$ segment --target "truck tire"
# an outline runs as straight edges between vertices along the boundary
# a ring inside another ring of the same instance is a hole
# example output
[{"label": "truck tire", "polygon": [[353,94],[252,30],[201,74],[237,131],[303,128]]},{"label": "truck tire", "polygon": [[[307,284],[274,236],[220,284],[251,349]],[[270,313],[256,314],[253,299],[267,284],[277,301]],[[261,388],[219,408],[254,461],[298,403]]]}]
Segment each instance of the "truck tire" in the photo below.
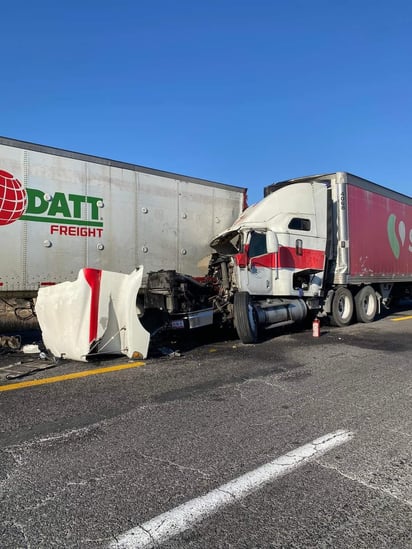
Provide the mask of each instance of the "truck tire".
[{"label": "truck tire", "polygon": [[373,321],[376,315],[377,311],[377,301],[376,294],[374,290],[371,286],[363,286],[355,296],[355,307],[357,319],[360,322],[367,323]]},{"label": "truck tire", "polygon": [[334,294],[332,302],[332,307],[331,324],[336,326],[343,327],[347,326],[351,323],[353,315],[354,309],[354,305],[353,298],[352,294],[348,288],[342,286],[338,287]]},{"label": "truck tire", "polygon": [[234,296],[234,322],[237,333],[241,341],[246,344],[255,343],[258,338],[258,325],[256,312],[253,306],[252,301],[248,292],[237,292]]}]

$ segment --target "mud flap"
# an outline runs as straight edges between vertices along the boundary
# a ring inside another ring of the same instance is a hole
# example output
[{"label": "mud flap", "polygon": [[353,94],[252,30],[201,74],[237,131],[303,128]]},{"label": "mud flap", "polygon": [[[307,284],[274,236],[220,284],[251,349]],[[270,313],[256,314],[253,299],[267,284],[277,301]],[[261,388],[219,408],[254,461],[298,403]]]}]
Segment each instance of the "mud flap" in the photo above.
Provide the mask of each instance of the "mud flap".
[{"label": "mud flap", "polygon": [[141,325],[137,315],[136,300],[143,276],[143,267],[140,267],[129,275],[87,268],[81,270],[76,281],[63,283],[40,289],[35,308],[45,346],[55,357],[84,361],[97,355],[111,353],[124,354],[130,358],[146,358],[151,335]]}]

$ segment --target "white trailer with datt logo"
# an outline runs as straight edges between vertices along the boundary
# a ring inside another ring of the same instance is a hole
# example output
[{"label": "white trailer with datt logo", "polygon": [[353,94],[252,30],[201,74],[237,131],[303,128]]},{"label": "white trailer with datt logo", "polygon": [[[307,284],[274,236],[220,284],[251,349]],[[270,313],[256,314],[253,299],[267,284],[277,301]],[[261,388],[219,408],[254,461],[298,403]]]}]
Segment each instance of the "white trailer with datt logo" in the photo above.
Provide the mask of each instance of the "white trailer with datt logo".
[{"label": "white trailer with datt logo", "polygon": [[139,265],[143,265],[145,272],[170,269],[193,276],[203,275],[207,268],[210,252],[209,241],[237,218],[245,204],[246,189],[93,156],[0,137],[0,237],[1,251],[0,274],[0,297],[35,297],[39,288],[76,278],[80,269],[87,267],[129,274]]}]

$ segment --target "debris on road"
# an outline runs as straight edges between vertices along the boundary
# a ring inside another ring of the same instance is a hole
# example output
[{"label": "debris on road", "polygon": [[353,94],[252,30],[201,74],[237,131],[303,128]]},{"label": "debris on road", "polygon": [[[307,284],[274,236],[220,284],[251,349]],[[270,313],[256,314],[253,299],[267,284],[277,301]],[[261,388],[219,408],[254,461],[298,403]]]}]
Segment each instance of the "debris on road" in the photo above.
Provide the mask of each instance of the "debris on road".
[{"label": "debris on road", "polygon": [[7,349],[16,350],[20,349],[21,345],[21,340],[19,336],[11,336],[1,335],[0,338],[0,348],[3,349]]},{"label": "debris on road", "polygon": [[66,282],[39,289],[35,310],[42,332],[44,345],[55,357],[83,361],[105,354],[123,354],[134,359],[147,357],[150,335],[140,323],[136,308],[136,300],[143,276],[143,268],[139,267],[129,275],[95,269],[85,268],[80,270],[77,280],[73,282]]}]

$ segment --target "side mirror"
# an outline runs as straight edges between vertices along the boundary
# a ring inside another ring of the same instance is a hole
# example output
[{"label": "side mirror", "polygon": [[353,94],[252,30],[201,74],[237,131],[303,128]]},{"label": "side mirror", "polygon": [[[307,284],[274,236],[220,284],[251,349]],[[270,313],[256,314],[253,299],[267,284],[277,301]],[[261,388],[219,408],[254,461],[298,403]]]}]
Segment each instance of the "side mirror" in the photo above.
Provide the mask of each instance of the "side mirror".
[{"label": "side mirror", "polygon": [[276,234],[272,231],[267,231],[266,234],[266,243],[267,253],[277,253],[279,247],[277,238]]}]

